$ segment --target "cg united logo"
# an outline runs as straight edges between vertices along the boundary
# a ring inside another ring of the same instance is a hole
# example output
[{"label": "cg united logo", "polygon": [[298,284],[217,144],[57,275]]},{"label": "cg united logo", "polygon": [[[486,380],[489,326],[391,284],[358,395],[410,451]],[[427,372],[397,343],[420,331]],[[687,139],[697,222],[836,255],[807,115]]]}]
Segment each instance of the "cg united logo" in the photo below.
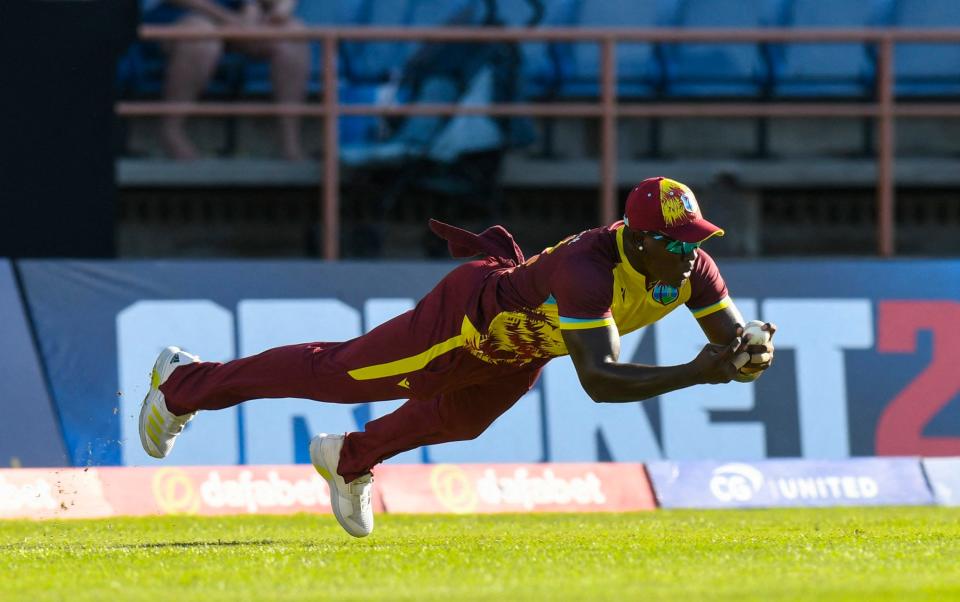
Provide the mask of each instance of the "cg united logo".
[{"label": "cg united logo", "polygon": [[185,471],[175,468],[160,468],[154,475],[152,482],[152,487],[155,500],[162,511],[169,514],[195,514],[199,508],[200,499],[193,482]]},{"label": "cg united logo", "polygon": [[437,500],[447,509],[455,513],[468,513],[474,510],[477,504],[477,494],[473,483],[468,475],[458,466],[446,464],[440,464],[433,468],[430,475],[431,487]]},{"label": "cg united logo", "polygon": [[728,463],[714,469],[709,485],[710,490],[714,497],[722,502],[745,502],[751,500],[755,493],[759,492],[764,482],[764,476],[759,470],[746,464],[738,463]]}]

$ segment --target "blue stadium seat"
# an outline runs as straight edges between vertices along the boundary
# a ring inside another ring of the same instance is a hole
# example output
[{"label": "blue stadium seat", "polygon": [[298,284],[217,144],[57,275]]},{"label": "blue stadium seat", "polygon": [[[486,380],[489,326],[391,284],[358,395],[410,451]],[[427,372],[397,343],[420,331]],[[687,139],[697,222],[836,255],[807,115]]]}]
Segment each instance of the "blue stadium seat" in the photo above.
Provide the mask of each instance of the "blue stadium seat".
[{"label": "blue stadium seat", "polygon": [[[355,41],[345,43],[344,50],[349,66],[348,78],[355,83],[382,83],[397,78],[409,54],[410,44],[392,40],[380,42],[361,42]],[[368,26],[401,26],[409,24],[411,0],[362,0],[358,14],[358,24]]]},{"label": "blue stadium seat", "polygon": [[299,0],[295,10],[296,16],[307,25],[341,24],[352,23],[356,21],[360,7],[360,0]]},{"label": "blue stadium seat", "polygon": [[[896,45],[894,66],[896,81],[896,94],[903,96],[955,96],[960,94],[960,43],[914,44],[900,43]],[[894,26],[908,28],[938,27],[943,28],[960,26],[960,3],[956,0],[894,0],[891,22]]]},{"label": "blue stadium seat", "polygon": [[[626,27],[651,28],[662,23],[662,17],[665,1],[655,2],[634,1],[621,3],[580,0],[576,12],[575,22],[582,27]],[[660,86],[662,70],[654,50],[654,45],[650,43],[619,43],[616,50],[617,58],[618,94],[623,97],[646,97],[654,95]],[[600,80],[602,61],[602,55],[599,43],[580,43],[571,45],[572,51],[569,58],[570,70],[564,73],[560,95],[567,97],[597,97],[600,93]],[[668,5],[673,8],[673,2]]]},{"label": "blue stadium seat", "polygon": [[[772,47],[774,75],[773,95],[781,97],[867,97],[873,95],[874,79],[874,60],[870,45],[859,43],[794,43]],[[796,28],[865,27],[878,25],[880,3],[876,0],[844,0],[840,2],[825,2],[821,0],[792,0],[786,7],[783,25]]]},{"label": "blue stadium seat", "polygon": [[[372,26],[430,26],[444,24],[467,6],[478,4],[480,0],[458,0],[446,2],[439,0],[361,0],[358,16],[359,25]],[[345,54],[349,63],[348,77],[352,83],[382,83],[394,80],[398,77],[407,61],[420,44],[406,41],[350,42],[345,45]]]},{"label": "blue stadium seat", "polygon": [[[763,95],[769,82],[768,63],[761,45],[756,43],[707,43],[699,44],[684,43],[665,45],[666,71],[666,93],[672,96],[705,97],[721,96],[734,97],[757,97]],[[680,0],[676,22],[676,26],[696,28],[760,28],[775,22],[779,5],[769,0]]]},{"label": "blue stadium seat", "polygon": [[[519,45],[521,57],[521,85],[520,96],[525,99],[551,97],[558,91],[561,79],[560,50],[565,45],[541,42],[526,42]],[[560,27],[571,26],[574,21],[576,4],[575,0],[542,0],[544,9],[540,22],[534,27]],[[499,17],[507,27],[522,27],[530,25],[531,20],[534,16],[530,0],[498,0],[497,4]],[[570,55],[569,48],[565,54]]]},{"label": "blue stadium seat", "polygon": [[467,20],[471,23],[475,22],[475,18],[483,13],[480,0],[412,0],[411,7],[410,21],[411,25],[420,27],[429,26],[439,26],[455,20],[462,25],[462,17],[458,18],[466,11],[470,11],[470,15]]},{"label": "blue stadium seat", "polygon": [[[484,13],[481,0],[411,0],[409,22],[412,27],[459,26],[479,25]],[[409,44],[409,56],[413,55],[425,44],[418,42]]]},{"label": "blue stadium seat", "polygon": [[[416,116],[405,120],[399,130],[387,141],[371,144],[366,141],[361,141],[356,144],[342,145],[341,150],[341,159],[345,164],[353,166],[399,162],[426,153],[432,139],[447,120],[441,116]],[[421,94],[417,101],[423,103],[448,103],[455,102],[459,92],[453,82],[445,78],[430,78],[423,84]]]}]

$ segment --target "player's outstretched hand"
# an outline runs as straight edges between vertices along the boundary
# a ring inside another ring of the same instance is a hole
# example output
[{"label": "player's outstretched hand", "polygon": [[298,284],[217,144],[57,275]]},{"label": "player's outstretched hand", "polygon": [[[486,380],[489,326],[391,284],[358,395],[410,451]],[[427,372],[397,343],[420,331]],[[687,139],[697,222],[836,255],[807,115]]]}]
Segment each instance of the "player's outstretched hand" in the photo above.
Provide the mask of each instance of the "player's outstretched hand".
[{"label": "player's outstretched hand", "polygon": [[738,368],[734,363],[734,359],[738,353],[744,352],[747,346],[745,341],[739,335],[729,345],[706,344],[692,363],[699,383],[706,384],[719,384],[731,382],[738,376]]},{"label": "player's outstretched hand", "polygon": [[[749,344],[745,350],[749,355],[749,362],[740,369],[740,374],[750,377],[755,378],[772,365],[774,357],[774,347],[772,339],[778,327],[773,323],[764,323],[762,329],[769,334],[765,343],[760,345],[754,344]],[[742,327],[738,327],[737,332],[738,336],[742,335],[743,331]]]}]

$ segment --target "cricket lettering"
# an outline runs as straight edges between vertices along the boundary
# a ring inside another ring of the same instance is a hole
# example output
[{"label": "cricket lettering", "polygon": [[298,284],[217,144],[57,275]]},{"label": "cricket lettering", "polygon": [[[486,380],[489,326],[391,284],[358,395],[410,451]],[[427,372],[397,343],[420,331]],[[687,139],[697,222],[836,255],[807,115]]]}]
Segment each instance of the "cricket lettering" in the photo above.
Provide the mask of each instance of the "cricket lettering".
[{"label": "cricket lettering", "polygon": [[[793,455],[809,458],[843,458],[864,453],[850,448],[850,380],[858,377],[847,366],[848,351],[907,354],[917,353],[917,333],[929,330],[933,335],[931,363],[885,407],[874,432],[874,452],[884,455],[960,455],[960,436],[926,437],[924,431],[960,392],[960,330],[960,303],[953,301],[905,300],[872,302],[869,298],[736,298],[744,314],[778,323],[777,347],[785,353],[777,369],[794,388],[778,399],[759,398],[755,385],[717,387],[704,394],[697,386],[662,396],[657,414],[638,403],[601,408],[582,392],[575,369],[566,357],[549,362],[538,385],[509,413],[491,427],[481,443],[467,441],[406,452],[392,460],[399,463],[460,463],[484,460],[506,462],[579,462],[607,458],[619,461],[682,460],[755,460],[771,457],[770,444],[778,435],[766,421],[750,414],[772,403],[787,412],[790,398],[795,400],[798,441]],[[224,361],[274,346],[306,340],[348,340],[413,307],[413,298],[369,298],[358,308],[333,298],[240,300],[234,308],[199,299],[137,301],[116,315],[120,400],[121,439],[137,438],[136,419],[143,386],[143,366],[152,363],[154,351],[173,340],[209,360]],[[208,414],[203,421],[188,426],[192,435],[180,442],[182,455],[199,464],[277,464],[305,462],[306,433],[323,430],[350,431],[397,408],[400,400],[359,406],[308,403],[298,399],[251,400],[241,411],[233,408]],[[687,361],[697,352],[702,334],[694,319],[676,311],[654,325],[621,338],[621,358],[675,364]],[[132,466],[146,461],[138,446],[122,447],[121,462]],[[531,437],[516,437],[517,432],[532,433]]]},{"label": "cricket lettering", "polygon": [[931,363],[889,403],[879,420],[876,432],[876,454],[881,455],[918,455],[937,456],[960,455],[960,437],[927,437],[922,433],[925,427],[960,391],[960,327],[960,303],[953,301],[885,301],[879,303],[879,317],[877,350],[883,353],[917,353],[917,333],[928,329],[933,336]]}]

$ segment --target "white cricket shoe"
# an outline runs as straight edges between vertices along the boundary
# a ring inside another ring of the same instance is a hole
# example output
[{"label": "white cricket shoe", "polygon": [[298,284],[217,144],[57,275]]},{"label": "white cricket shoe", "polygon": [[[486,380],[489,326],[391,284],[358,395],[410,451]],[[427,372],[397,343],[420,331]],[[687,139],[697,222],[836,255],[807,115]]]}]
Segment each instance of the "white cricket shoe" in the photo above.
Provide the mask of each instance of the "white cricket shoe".
[{"label": "white cricket shoe", "polygon": [[147,454],[158,459],[164,458],[171,452],[177,436],[181,433],[185,425],[195,416],[196,412],[177,416],[168,411],[164,396],[158,388],[168,379],[175,369],[185,364],[200,361],[198,357],[183,351],[177,347],[171,346],[161,352],[153,367],[150,388],[142,404],[139,419],[139,432],[142,445]]},{"label": "white cricket shoe", "polygon": [[337,472],[341,450],[344,442],[344,436],[321,434],[312,438],[309,449],[312,463],[317,472],[327,481],[331,495],[331,506],[340,525],[353,537],[364,537],[370,534],[374,527],[374,519],[371,502],[373,483],[372,474],[366,474],[348,484]]}]

